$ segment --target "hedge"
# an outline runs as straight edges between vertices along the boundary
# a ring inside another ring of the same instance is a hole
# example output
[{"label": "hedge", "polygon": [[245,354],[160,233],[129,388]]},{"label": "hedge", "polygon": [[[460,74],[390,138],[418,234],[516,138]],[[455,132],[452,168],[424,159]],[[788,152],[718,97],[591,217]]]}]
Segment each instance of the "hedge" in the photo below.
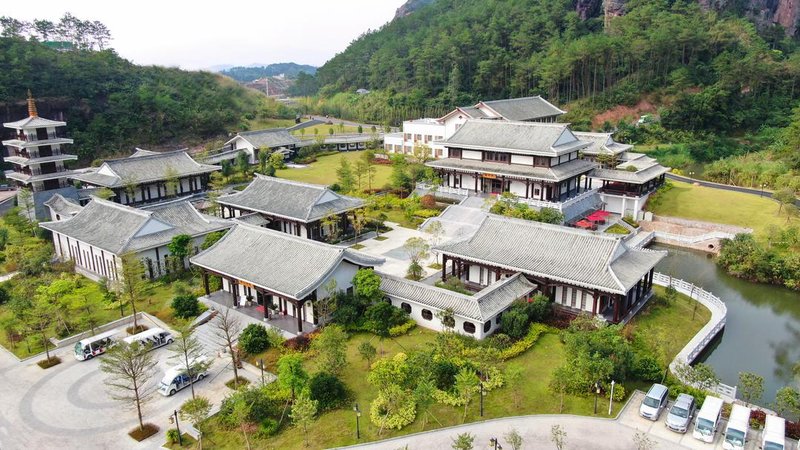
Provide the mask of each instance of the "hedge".
[{"label": "hedge", "polygon": [[526,336],[513,344],[509,347],[501,351],[500,356],[501,360],[507,360],[518,356],[532,347],[541,336],[543,334],[550,331],[550,327],[541,323],[532,323]]},{"label": "hedge", "polygon": [[394,326],[389,329],[389,335],[392,337],[396,337],[407,334],[411,330],[417,326],[416,322],[412,320],[408,320],[408,321],[400,325]]}]

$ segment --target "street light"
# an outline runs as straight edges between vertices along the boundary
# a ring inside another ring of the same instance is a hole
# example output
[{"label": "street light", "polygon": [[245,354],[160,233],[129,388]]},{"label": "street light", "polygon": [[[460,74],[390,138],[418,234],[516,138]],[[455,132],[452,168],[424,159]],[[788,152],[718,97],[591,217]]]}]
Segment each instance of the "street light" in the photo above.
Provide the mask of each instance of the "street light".
[{"label": "street light", "polygon": [[262,386],[265,385],[264,369],[264,365],[263,358],[261,358],[259,364],[261,371]]},{"label": "street light", "polygon": [[181,432],[179,426],[178,418],[178,414],[177,410],[174,410],[174,417],[170,414],[169,420],[170,424],[175,424],[178,433],[179,445],[182,446],[182,437]]},{"label": "street light", "polygon": [[768,186],[767,183],[763,183],[760,185],[761,187],[760,197],[763,197],[764,191],[764,189]]},{"label": "street light", "polygon": [[502,447],[499,442],[499,439],[493,437],[491,438],[490,439],[490,446],[493,446],[494,450],[502,450]]},{"label": "street light", "polygon": [[598,399],[600,392],[600,386],[599,382],[594,383],[595,393],[594,412],[595,416],[597,413],[597,409]]},{"label": "street light", "polygon": [[360,411],[358,403],[355,403],[353,410],[356,414],[357,436],[357,440],[361,439],[360,438],[360,424],[359,419],[361,415],[361,411]]},{"label": "street light", "polygon": [[690,178],[694,178],[693,177],[695,174],[695,172],[691,171],[688,173]]},{"label": "street light", "polygon": [[482,381],[479,381],[480,391],[480,417],[483,417],[484,409],[484,403],[483,399],[484,395],[484,387]]},{"label": "street light", "polygon": [[613,379],[611,382],[611,391],[609,405],[609,417],[612,413],[613,399],[615,382]]}]

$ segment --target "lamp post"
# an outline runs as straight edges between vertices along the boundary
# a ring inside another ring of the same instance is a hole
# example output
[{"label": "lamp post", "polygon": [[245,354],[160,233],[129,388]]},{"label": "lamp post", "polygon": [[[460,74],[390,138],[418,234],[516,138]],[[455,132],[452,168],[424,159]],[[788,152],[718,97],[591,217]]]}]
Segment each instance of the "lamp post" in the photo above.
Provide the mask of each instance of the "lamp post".
[{"label": "lamp post", "polygon": [[479,381],[480,391],[480,417],[483,417],[484,411],[484,403],[483,399],[484,395],[484,389],[482,381]]},{"label": "lamp post", "polygon": [[694,178],[693,177],[695,174],[695,172],[691,171],[688,173],[690,178]]},{"label": "lamp post", "polygon": [[174,410],[174,414],[169,416],[169,420],[170,424],[175,424],[178,433],[179,445],[182,446],[182,437],[179,425],[178,417],[178,413],[177,410]]},{"label": "lamp post", "polygon": [[611,392],[609,404],[609,413],[608,411],[609,417],[612,413],[613,399],[615,382],[613,379],[611,382]]},{"label": "lamp post", "polygon": [[493,446],[493,449],[496,450],[502,450],[502,446],[500,445],[499,440],[498,438],[493,437],[491,438],[490,439],[490,446]]},{"label": "lamp post", "polygon": [[761,187],[760,197],[763,197],[764,191],[764,190],[767,186],[767,184],[765,183],[763,183],[760,185]]},{"label": "lamp post", "polygon": [[595,390],[594,412],[595,416],[597,413],[597,409],[598,399],[600,392],[600,387],[599,382],[596,382],[594,386]]},{"label": "lamp post", "polygon": [[263,357],[259,362],[259,366],[261,371],[261,375],[262,385],[263,387],[265,385],[264,370],[264,366]]},{"label": "lamp post", "polygon": [[358,403],[355,403],[353,410],[356,414],[356,422],[357,440],[361,439],[360,438],[360,423],[359,421],[361,414]]}]

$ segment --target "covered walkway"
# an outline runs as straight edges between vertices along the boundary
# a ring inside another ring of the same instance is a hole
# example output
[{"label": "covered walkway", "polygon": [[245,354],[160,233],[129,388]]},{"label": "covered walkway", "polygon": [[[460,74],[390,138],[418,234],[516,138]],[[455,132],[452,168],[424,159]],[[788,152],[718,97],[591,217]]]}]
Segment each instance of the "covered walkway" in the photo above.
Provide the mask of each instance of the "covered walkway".
[{"label": "covered walkway", "polygon": [[242,321],[244,326],[251,323],[255,323],[266,326],[271,326],[281,331],[284,336],[288,338],[292,338],[303,333],[310,333],[316,329],[316,325],[302,320],[302,330],[298,329],[297,318],[267,308],[266,312],[269,317],[265,317],[265,311],[264,307],[260,305],[233,307],[234,301],[231,293],[220,290],[201,297],[198,299],[211,309],[219,310],[225,308],[231,308]]}]

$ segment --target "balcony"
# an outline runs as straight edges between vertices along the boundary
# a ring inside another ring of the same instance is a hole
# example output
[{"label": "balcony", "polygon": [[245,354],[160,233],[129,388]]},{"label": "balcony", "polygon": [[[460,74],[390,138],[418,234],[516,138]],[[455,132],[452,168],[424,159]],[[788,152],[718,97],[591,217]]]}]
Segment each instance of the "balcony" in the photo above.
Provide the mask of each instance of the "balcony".
[{"label": "balcony", "polygon": [[45,145],[68,144],[72,144],[73,140],[66,137],[61,133],[49,133],[45,139],[39,139],[35,136],[30,136],[20,135],[8,140],[1,141],[3,145],[5,145],[20,148],[33,148]]},{"label": "balcony", "polygon": [[50,156],[41,157],[35,156],[29,158],[21,155],[19,156],[13,156],[5,157],[4,160],[10,163],[23,167],[32,166],[51,162],[75,160],[78,159],[76,155],[64,154],[59,151]]}]

